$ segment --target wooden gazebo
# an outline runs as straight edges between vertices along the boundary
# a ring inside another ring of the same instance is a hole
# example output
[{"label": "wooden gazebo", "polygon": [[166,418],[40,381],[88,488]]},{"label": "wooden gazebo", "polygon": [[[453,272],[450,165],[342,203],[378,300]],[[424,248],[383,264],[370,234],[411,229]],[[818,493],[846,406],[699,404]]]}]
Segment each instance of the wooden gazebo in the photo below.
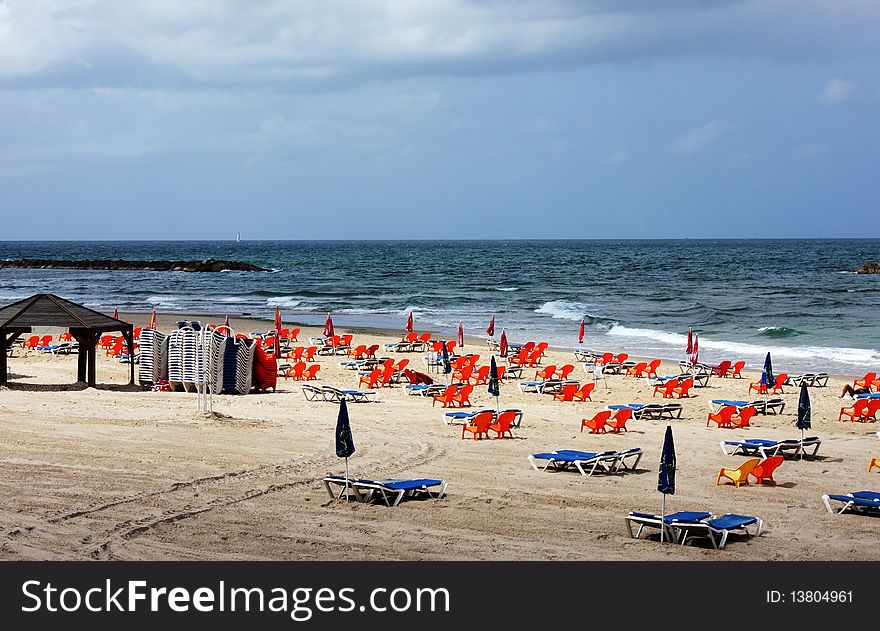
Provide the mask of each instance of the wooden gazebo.
[{"label": "wooden gazebo", "polygon": [[[96,383],[96,346],[101,333],[120,331],[127,342],[132,359],[134,354],[133,325],[119,320],[52,294],[37,294],[28,298],[0,308],[0,385],[7,384],[7,351],[20,335],[30,333],[33,327],[54,327],[67,328],[79,345],[77,380],[94,387]],[[131,361],[130,384],[134,384],[134,360]]]}]

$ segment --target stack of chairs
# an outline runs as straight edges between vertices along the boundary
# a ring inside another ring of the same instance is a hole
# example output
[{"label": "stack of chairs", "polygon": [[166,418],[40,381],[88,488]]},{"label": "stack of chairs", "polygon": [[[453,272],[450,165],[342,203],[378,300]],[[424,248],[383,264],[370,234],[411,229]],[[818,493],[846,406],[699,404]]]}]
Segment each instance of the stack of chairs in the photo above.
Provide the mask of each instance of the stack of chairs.
[{"label": "stack of chairs", "polygon": [[140,360],[139,369],[139,380],[142,385],[149,386],[168,379],[168,336],[155,330],[149,329],[143,329],[140,334],[139,343]]}]

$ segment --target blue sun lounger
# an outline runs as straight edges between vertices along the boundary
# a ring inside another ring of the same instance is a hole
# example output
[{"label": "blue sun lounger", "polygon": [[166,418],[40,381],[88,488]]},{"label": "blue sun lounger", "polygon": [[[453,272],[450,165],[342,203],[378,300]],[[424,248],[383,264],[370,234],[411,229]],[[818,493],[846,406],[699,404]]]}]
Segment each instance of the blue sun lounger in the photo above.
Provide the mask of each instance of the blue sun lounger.
[{"label": "blue sun lounger", "polygon": [[[880,492],[866,491],[858,491],[843,495],[837,495],[825,494],[821,498],[828,512],[832,513],[836,512],[839,514],[847,511],[868,513],[872,513],[876,514],[880,513]],[[833,510],[830,503],[831,500],[843,503],[842,509],[836,511]]]},{"label": "blue sun lounger", "polygon": [[[550,469],[560,471],[576,468],[581,475],[588,476],[596,472],[611,472],[617,457],[618,451],[592,452],[587,452],[576,450],[557,450],[557,451],[533,454],[528,456],[529,463],[537,471],[542,472]],[[544,467],[540,467],[537,461],[545,461]]]},{"label": "blue sun lounger", "polygon": [[[447,485],[445,481],[437,479],[388,479],[376,480],[356,478],[349,478],[348,483],[349,487],[353,492],[358,502],[369,503],[380,498],[388,507],[397,507],[402,499],[423,495],[430,498],[442,498],[445,494]],[[323,479],[325,487],[331,498],[340,499],[345,495],[346,481],[344,476],[336,475],[330,475]]]},{"label": "blue sun lounger", "polygon": [[[711,513],[703,512],[683,511],[663,516],[662,521],[660,516],[648,513],[632,512],[625,519],[631,537],[638,538],[646,527],[658,529],[665,527],[665,535],[669,541],[675,541],[683,545],[687,542],[688,538],[707,537],[715,549],[721,549],[726,545],[729,535],[733,532],[740,532],[748,536],[758,537],[763,529],[763,522],[759,517],[730,514],[726,514],[719,517],[712,517]],[[746,527],[756,525],[754,534],[750,533]],[[633,525],[638,525],[637,531],[633,533]]]},{"label": "blue sun lounger", "polygon": [[[794,456],[804,455],[815,456],[822,442],[820,438],[816,436],[800,439],[772,440],[755,438],[751,438],[739,441],[722,441],[720,444],[722,452],[726,455],[734,455],[738,453],[750,456],[759,455],[763,458],[779,454],[785,456],[787,452],[793,452]],[[809,447],[813,448],[812,452],[806,453]],[[728,451],[729,447],[733,447],[732,451]]]}]

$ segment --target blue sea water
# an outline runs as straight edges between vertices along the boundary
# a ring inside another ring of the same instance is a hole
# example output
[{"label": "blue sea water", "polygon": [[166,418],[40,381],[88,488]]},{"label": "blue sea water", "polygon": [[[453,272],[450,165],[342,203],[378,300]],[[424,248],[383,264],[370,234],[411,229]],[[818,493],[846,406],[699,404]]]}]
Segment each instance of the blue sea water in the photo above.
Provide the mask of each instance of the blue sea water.
[{"label": "blue sea water", "polygon": [[417,329],[452,336],[461,320],[467,335],[482,335],[494,311],[498,335],[504,327],[510,340],[545,339],[557,346],[575,347],[580,319],[587,318],[585,348],[681,359],[689,325],[700,335],[701,360],[742,359],[759,368],[767,351],[772,353],[777,371],[818,371],[845,374],[880,368],[880,277],[851,273],[866,262],[880,260],[880,239],[857,240],[392,241],[92,242],[0,242],[0,259],[34,258],[231,259],[252,262],[273,270],[265,273],[226,272],[215,274],[0,269],[0,305],[39,292],[52,292],[101,310],[228,314],[270,318],[279,304],[284,320],[320,324],[330,310],[337,325],[402,328],[408,312],[413,310]]}]

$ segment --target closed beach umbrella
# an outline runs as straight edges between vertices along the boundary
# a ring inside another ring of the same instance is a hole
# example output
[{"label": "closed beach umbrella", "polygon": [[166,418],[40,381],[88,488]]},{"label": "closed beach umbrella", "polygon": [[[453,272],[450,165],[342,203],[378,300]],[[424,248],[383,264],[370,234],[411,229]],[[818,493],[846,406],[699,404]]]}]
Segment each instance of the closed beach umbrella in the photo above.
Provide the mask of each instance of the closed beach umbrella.
[{"label": "closed beach umbrella", "polygon": [[449,358],[448,345],[444,342],[442,345],[441,355],[442,359],[443,371],[444,374],[449,374],[452,370]]},{"label": "closed beach umbrella", "polygon": [[687,335],[686,355],[692,354],[693,350],[693,338],[692,327],[689,327]]},{"label": "closed beach umbrella", "polygon": [[462,322],[460,321],[458,329],[458,346],[461,348],[465,347],[464,346],[464,339]]},{"label": "closed beach umbrella", "polygon": [[153,309],[150,322],[149,329],[154,330],[156,330],[156,313],[155,309]]},{"label": "closed beach umbrella", "polygon": [[585,331],[585,320],[582,318],[580,325],[579,332],[579,336],[578,343],[581,344],[583,343]]},{"label": "closed beach umbrella", "polygon": [[773,375],[771,357],[769,351],[766,356],[762,372],[761,382],[765,387],[765,391],[774,384],[775,379]]},{"label": "closed beach umbrella", "polygon": [[[806,383],[802,381],[799,396],[797,416],[796,426],[801,432],[801,440],[803,441],[804,435],[804,431],[811,428],[811,402]],[[800,457],[803,458],[803,449],[802,447]]]},{"label": "closed beach umbrella", "polygon": [[507,357],[508,343],[506,333],[504,329],[502,330],[499,347],[500,355],[502,357]]},{"label": "closed beach umbrella", "polygon": [[227,337],[231,337],[232,335],[231,327],[230,327],[228,315],[224,319],[225,334]]},{"label": "closed beach umbrella", "polygon": [[324,337],[330,337],[334,335],[334,329],[332,319],[330,312],[328,313],[323,332]]},{"label": "closed beach umbrella", "polygon": [[691,363],[694,364],[698,363],[698,354],[699,350],[698,345],[698,335],[694,333],[693,340],[692,350],[691,357]]},{"label": "closed beach umbrella", "polygon": [[494,336],[495,330],[495,315],[493,312],[491,319],[491,320],[486,330],[486,334],[491,337],[492,336]]},{"label": "closed beach umbrella", "polygon": [[406,324],[405,329],[405,331],[409,333],[413,331],[413,315],[412,310],[409,314]]},{"label": "closed beach umbrella", "polygon": [[117,320],[119,319],[118,308],[115,308],[114,311],[113,318]]},{"label": "closed beach umbrella", "polygon": [[345,458],[345,474],[346,488],[345,493],[347,501],[349,494],[349,482],[348,459],[354,452],[355,448],[351,431],[350,422],[347,409],[346,400],[343,398],[340,402],[336,427],[335,438],[335,448],[337,457]]},{"label": "closed beach umbrella", "polygon": [[488,393],[496,398],[496,410],[499,410],[498,398],[500,395],[500,381],[498,377],[498,372],[494,354],[491,359],[488,388]]},{"label": "closed beach umbrella", "polygon": [[[675,491],[676,457],[673,436],[671,426],[667,425],[659,467],[658,490],[662,495],[662,509],[661,520],[665,520],[665,511],[666,495],[674,495]],[[661,544],[664,536],[665,527],[661,527]]]}]

